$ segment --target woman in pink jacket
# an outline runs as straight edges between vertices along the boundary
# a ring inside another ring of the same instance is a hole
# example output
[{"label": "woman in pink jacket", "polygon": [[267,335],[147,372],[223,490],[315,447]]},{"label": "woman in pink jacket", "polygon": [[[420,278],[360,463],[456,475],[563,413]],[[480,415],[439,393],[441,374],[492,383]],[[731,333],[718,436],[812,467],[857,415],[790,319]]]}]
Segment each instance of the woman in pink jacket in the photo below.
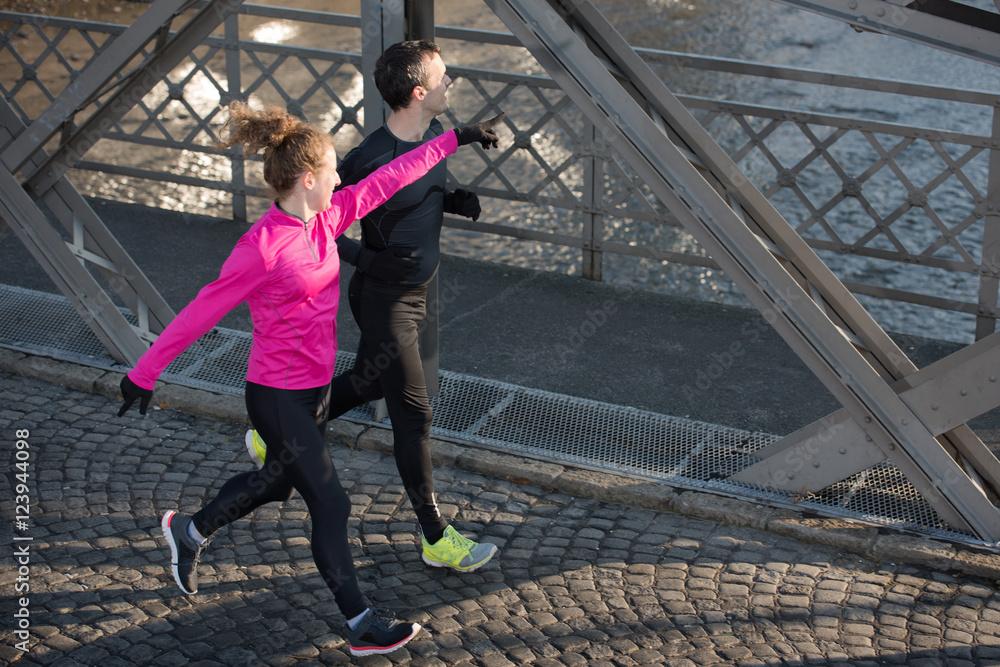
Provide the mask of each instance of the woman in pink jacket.
[{"label": "woman in pink jacket", "polygon": [[139,398],[141,414],[145,414],[157,378],[178,355],[214,326],[229,310],[246,300],[253,320],[253,341],[248,362],[245,398],[250,421],[270,445],[263,469],[238,474],[227,481],[213,500],[191,516],[168,510],[160,523],[171,550],[173,576],[184,593],[195,594],[198,585],[197,564],[208,539],[216,530],[269,502],[287,500],[295,488],[303,495],[313,521],[312,549],[315,562],[348,622],[347,634],[352,655],[392,652],[407,642],[420,630],[420,624],[401,622],[370,608],[360,591],[346,535],[350,504],[324,443],[330,383],[335,365],[336,313],[339,300],[339,259],[335,240],[346,228],[464,144],[479,142],[485,149],[498,144],[492,128],[503,115],[481,124],[460,127],[399,157],[356,184],[338,190],[337,159],[331,136],[277,108],[257,112],[239,102],[230,105],[229,135],[223,146],[243,145],[245,155],[264,149],[264,179],[277,196],[269,211],[240,238],[216,280],[202,289],[192,302],[179,313],[120,384],[124,400],[119,417]]}]

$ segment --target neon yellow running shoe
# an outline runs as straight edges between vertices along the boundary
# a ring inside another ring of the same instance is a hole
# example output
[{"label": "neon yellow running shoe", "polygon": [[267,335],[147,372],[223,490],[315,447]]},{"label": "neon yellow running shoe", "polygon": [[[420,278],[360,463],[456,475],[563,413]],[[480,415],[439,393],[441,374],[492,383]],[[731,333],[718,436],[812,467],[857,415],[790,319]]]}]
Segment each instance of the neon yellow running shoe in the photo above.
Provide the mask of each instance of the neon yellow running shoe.
[{"label": "neon yellow running shoe", "polygon": [[[264,468],[263,467],[267,452],[267,446],[256,430],[252,429],[246,432],[245,439],[246,450],[258,469]],[[290,499],[296,494],[294,487],[287,498]]]},{"label": "neon yellow running shoe", "polygon": [[442,538],[432,545],[422,535],[422,558],[425,563],[433,567],[446,567],[460,571],[473,571],[488,562],[498,550],[497,546],[491,543],[477,543],[463,536],[450,525],[445,530]]},{"label": "neon yellow running shoe", "polygon": [[266,457],[266,444],[254,429],[246,431],[245,439],[245,443],[248,454],[255,464],[258,469],[262,468]]}]

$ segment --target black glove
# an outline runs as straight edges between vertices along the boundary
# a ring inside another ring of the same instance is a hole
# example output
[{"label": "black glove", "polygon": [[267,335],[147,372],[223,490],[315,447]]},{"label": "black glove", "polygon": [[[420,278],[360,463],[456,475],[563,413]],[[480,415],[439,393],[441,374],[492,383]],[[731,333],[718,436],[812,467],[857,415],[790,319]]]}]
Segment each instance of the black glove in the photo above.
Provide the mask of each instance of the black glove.
[{"label": "black glove", "polygon": [[419,269],[419,260],[413,257],[413,248],[405,247],[389,247],[379,250],[373,250],[367,247],[362,247],[358,255],[357,267],[364,273],[387,283],[396,284],[408,282],[415,277]]},{"label": "black glove", "polygon": [[137,398],[141,399],[139,409],[140,415],[146,415],[148,406],[153,395],[153,391],[139,387],[126,375],[120,383],[120,387],[124,402],[117,415],[122,417],[132,404]]},{"label": "black glove", "polygon": [[463,216],[476,221],[481,213],[481,208],[477,194],[463,189],[456,189],[455,191],[445,195],[443,203],[444,212]]},{"label": "black glove", "polygon": [[455,131],[459,147],[475,142],[479,142],[485,150],[491,147],[498,147],[499,137],[492,128],[504,118],[506,112],[501,112],[500,114],[489,120],[480,123],[458,127]]}]

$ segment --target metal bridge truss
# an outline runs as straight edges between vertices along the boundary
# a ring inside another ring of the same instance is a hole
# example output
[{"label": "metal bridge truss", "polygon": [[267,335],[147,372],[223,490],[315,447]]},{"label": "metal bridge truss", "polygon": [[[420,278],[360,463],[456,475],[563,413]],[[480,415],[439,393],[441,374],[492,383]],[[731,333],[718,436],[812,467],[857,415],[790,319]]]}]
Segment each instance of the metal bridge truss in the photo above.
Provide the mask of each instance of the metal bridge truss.
[{"label": "metal bridge truss", "polygon": [[[687,95],[677,95],[764,194],[874,314],[921,323],[932,317],[949,328],[939,337],[966,340],[974,322],[976,340],[993,333],[1000,313],[1000,152],[992,149],[1000,137],[1000,111],[996,94],[651,49],[635,49],[663,79],[702,89],[701,82],[718,78],[728,87],[764,78],[765,104]],[[461,42],[465,64],[448,67],[460,84],[444,122],[458,123],[516,103],[519,112],[506,123],[515,136],[514,147],[497,155],[472,152],[449,159],[450,187],[475,187],[487,207],[479,221],[446,215],[445,247],[456,254],[486,252],[485,258],[531,265],[542,262],[594,280],[627,281],[648,274],[647,284],[693,286],[702,296],[745,304],[704,250],[608,146],[594,146],[592,125],[549,77],[522,73],[523,49],[510,33],[437,26],[437,38],[449,52]],[[382,44],[400,39],[409,18],[403,5],[364,0],[360,17],[246,4],[198,46],[92,148],[70,176],[84,194],[170,208],[190,208],[243,221],[267,205],[258,156],[244,160],[238,150],[220,151],[215,145],[218,122],[232,90],[256,103],[279,105],[330,130],[340,150],[350,149],[383,112],[367,75]],[[27,124],[127,28],[123,25],[0,12],[0,90]],[[829,109],[828,101],[850,96],[856,107],[949,101],[949,122],[979,128],[968,133],[912,126],[906,117],[879,121],[781,108],[799,103],[804,93],[807,107]],[[329,50],[272,41],[258,29],[279,25],[291,31],[320,30],[329,36]],[[523,253],[505,239],[522,239],[539,245],[540,253]],[[500,58],[482,59],[481,45]],[[421,15],[432,4],[420,2]]]},{"label": "metal bridge truss", "polygon": [[[775,1],[848,23],[857,30],[883,33],[899,37],[995,65],[1000,65],[1000,14],[950,0],[777,0]],[[999,10],[1000,2],[994,0]]]},{"label": "metal bridge truss", "polygon": [[[731,476],[734,481],[783,490],[818,491],[889,459],[948,524],[991,542],[1000,541],[1000,512],[994,504],[1000,484],[1000,465],[965,422],[1000,404],[996,375],[990,374],[1000,357],[999,332],[920,372],[682,104],[589,3],[575,0],[565,6],[521,0],[486,1],[592,123],[594,151],[611,146],[708,252],[844,406],[843,410],[767,447],[760,462]],[[159,0],[96,57],[35,122],[22,123],[7,102],[0,103],[4,132],[0,154],[0,212],[114,357],[132,364],[174,314],[64,176],[93,144],[240,5],[238,1]],[[84,262],[95,268],[135,315],[134,325],[118,309]],[[62,223],[69,240],[47,220],[46,208]],[[74,117],[96,104],[97,110],[81,123]],[[47,153],[42,146],[58,134],[57,149]]]},{"label": "metal bridge truss", "polygon": [[[188,0],[161,0],[152,4],[136,21],[95,58],[37,119],[25,127],[7,101],[0,101],[0,214],[115,357],[134,364],[159,332],[174,318],[174,313],[91,208],[65,176],[89,148],[242,3],[219,0],[201,6],[200,11],[188,11],[198,3]],[[136,316],[137,326],[127,321],[87,265],[92,266]],[[70,237],[67,241],[48,219],[46,207],[65,228]],[[59,135],[57,148],[49,154],[43,147],[54,135]],[[96,105],[96,110],[83,121],[75,119],[81,111]],[[142,58],[142,49],[151,44],[151,54]],[[183,23],[171,33],[173,23]],[[130,69],[133,60],[141,61]]]},{"label": "metal bridge truss", "polygon": [[734,480],[787,490],[817,491],[889,458],[947,522],[993,542],[1000,538],[1000,511],[993,502],[1000,484],[1000,463],[964,422],[1000,404],[996,374],[988,375],[1000,357],[1000,334],[994,334],[921,373],[904,354],[696,120],[592,5],[580,1],[539,3],[528,0],[486,0],[488,4],[597,128],[596,142],[611,143],[658,198],[664,202],[845,408],[757,453],[765,460],[733,475]]}]

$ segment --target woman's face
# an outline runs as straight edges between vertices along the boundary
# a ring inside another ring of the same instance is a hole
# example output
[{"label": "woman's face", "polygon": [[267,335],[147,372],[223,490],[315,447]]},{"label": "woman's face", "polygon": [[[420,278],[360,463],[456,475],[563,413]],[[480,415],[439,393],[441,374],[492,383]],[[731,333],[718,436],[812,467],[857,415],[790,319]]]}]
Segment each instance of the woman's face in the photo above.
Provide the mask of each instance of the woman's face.
[{"label": "woman's face", "polygon": [[321,166],[314,174],[313,188],[307,192],[307,203],[310,209],[318,213],[327,210],[330,206],[330,202],[334,189],[340,184],[341,180],[336,170],[337,164],[337,154],[331,145],[325,153]]}]

